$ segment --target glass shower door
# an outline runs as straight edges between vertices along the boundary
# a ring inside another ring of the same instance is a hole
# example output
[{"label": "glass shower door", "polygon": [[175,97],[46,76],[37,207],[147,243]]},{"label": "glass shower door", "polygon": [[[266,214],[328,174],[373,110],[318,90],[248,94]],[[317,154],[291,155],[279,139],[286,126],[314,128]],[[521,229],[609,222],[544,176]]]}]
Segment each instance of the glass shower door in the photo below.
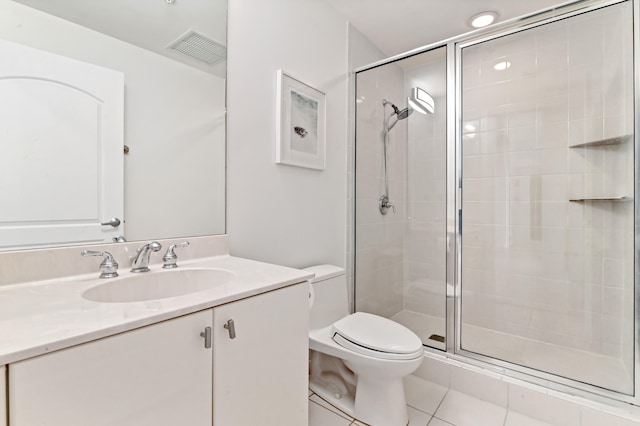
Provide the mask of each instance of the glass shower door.
[{"label": "glass shower door", "polygon": [[[424,345],[445,350],[446,288],[446,113],[446,47],[439,47],[414,56],[360,72],[356,76],[356,92],[355,241],[355,310],[381,315],[404,325],[420,337]],[[388,207],[381,208],[382,197],[387,197]]]},{"label": "glass shower door", "polygon": [[493,39],[469,44],[460,49],[461,69],[462,240],[460,266],[460,349],[622,393],[633,394],[634,342],[634,189],[633,10],[629,1]]}]

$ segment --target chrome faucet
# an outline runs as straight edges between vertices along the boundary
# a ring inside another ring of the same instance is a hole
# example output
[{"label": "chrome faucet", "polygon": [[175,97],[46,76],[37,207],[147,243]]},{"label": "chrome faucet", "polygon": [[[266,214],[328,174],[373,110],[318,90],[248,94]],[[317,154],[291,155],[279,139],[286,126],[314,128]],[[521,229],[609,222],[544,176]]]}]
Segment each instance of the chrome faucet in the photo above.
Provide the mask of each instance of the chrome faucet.
[{"label": "chrome faucet", "polygon": [[148,266],[151,253],[159,251],[162,247],[161,244],[155,241],[153,241],[145,244],[137,250],[137,254],[133,261],[132,266],[131,272],[148,272],[149,268]]}]

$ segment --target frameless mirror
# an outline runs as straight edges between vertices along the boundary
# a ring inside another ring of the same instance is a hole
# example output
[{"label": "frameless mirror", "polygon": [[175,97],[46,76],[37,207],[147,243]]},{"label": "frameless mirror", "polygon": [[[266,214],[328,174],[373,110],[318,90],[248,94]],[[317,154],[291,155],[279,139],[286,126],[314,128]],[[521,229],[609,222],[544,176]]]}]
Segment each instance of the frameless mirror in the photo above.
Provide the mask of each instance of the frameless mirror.
[{"label": "frameless mirror", "polygon": [[225,164],[226,0],[111,0],[105,3],[94,0],[0,0],[0,118],[0,142],[4,154],[0,160],[0,250],[7,250],[109,242],[115,239],[142,240],[219,234],[225,232]]}]

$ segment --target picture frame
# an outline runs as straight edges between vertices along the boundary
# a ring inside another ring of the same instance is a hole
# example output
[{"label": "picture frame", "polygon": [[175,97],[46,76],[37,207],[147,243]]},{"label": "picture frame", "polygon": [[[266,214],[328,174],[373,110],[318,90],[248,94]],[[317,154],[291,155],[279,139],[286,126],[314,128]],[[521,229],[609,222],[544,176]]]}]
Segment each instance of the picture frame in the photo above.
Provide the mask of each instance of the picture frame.
[{"label": "picture frame", "polygon": [[326,103],[325,94],[317,89],[288,74],[282,70],[278,70],[277,74],[276,137],[276,163],[319,170],[324,170],[326,166],[326,137],[325,133],[326,111]]}]

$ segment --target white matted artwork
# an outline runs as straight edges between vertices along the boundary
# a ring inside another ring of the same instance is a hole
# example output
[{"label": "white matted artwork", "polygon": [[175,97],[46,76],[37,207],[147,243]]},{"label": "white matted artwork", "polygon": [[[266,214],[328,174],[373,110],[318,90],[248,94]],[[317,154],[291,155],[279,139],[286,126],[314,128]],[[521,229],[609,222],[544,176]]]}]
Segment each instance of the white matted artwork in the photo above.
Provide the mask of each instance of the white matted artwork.
[{"label": "white matted artwork", "polygon": [[277,89],[276,158],[276,163],[284,164],[321,170],[325,170],[325,94],[318,90],[289,75],[282,70],[278,70]]}]

